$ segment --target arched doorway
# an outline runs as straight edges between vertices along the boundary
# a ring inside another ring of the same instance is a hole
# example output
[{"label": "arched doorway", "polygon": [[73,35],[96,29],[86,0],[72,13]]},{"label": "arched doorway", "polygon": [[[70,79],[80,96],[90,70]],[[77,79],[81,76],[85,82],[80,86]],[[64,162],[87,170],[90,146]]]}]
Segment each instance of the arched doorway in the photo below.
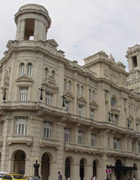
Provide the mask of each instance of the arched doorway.
[{"label": "arched doorway", "polygon": [[48,178],[50,174],[50,158],[48,154],[46,153],[45,152],[42,156],[41,169],[41,174],[42,180],[48,180]]},{"label": "arched doorway", "polygon": [[115,164],[115,172],[116,180],[122,180],[123,175],[122,168],[122,164],[120,160],[117,160]]},{"label": "arched doorway", "polygon": [[84,178],[84,165],[85,167],[84,159],[81,159],[80,162],[80,180],[83,180]]},{"label": "arched doorway", "polygon": [[93,162],[93,178],[94,176],[97,177],[97,164],[95,160]]},{"label": "arched doorway", "polygon": [[65,161],[65,174],[66,180],[69,178],[70,178],[71,170],[71,161],[69,157],[67,157]]},{"label": "arched doorway", "polygon": [[26,155],[24,151],[20,150],[19,150],[15,152],[14,157],[14,163],[13,172],[20,174],[23,174],[24,176],[25,172],[25,161]]}]

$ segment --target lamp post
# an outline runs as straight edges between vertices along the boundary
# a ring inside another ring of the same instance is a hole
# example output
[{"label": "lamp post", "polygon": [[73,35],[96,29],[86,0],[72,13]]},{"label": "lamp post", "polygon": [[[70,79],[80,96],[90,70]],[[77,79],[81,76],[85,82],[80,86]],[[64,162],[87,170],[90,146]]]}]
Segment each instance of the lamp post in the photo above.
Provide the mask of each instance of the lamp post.
[{"label": "lamp post", "polygon": [[44,90],[42,86],[39,88],[40,92],[40,100],[44,100],[43,99],[42,93]]},{"label": "lamp post", "polygon": [[34,164],[34,176],[40,177],[39,176],[39,171],[40,163],[39,165],[38,160],[37,158]]}]

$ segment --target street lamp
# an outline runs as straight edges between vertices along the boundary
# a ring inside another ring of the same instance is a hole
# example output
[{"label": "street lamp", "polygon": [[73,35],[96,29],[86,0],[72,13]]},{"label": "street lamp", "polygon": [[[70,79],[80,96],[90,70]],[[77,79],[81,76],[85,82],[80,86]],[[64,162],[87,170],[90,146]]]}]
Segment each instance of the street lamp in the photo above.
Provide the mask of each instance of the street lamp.
[{"label": "street lamp", "polygon": [[42,86],[39,88],[40,92],[40,100],[44,100],[43,99],[42,93],[44,90]]},{"label": "street lamp", "polygon": [[35,176],[39,177],[39,169],[40,165],[37,158],[34,164],[34,176]]}]

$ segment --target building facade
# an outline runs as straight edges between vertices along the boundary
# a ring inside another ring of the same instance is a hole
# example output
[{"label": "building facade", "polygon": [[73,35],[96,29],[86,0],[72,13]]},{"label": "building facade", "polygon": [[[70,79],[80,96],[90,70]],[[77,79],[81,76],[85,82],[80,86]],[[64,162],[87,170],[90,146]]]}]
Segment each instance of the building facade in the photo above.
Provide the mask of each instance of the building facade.
[{"label": "building facade", "polygon": [[7,50],[1,60],[0,69],[0,84],[1,88],[0,99],[1,104],[0,109],[0,170],[4,171],[20,173],[27,175],[34,175],[34,164],[37,158],[40,166],[39,174],[43,180],[56,180],[58,170],[62,173],[64,179],[70,178],[70,180],[88,180],[95,175],[97,180],[104,180],[108,177],[112,180],[126,180],[130,177],[136,176],[136,179],[140,179],[140,106],[139,87],[140,79],[139,75],[140,71],[140,46],[138,45],[128,49],[127,54],[130,73],[126,72],[125,67],[121,62],[116,62],[112,56],[109,56],[103,51],[86,58],[84,66],[78,65],[77,61],[71,61],[65,58],[63,51],[57,50],[58,44],[54,39],[48,40],[46,35],[51,24],[51,20],[46,9],[39,5],[33,4],[29,4],[21,7],[15,16],[15,22],[17,26],[16,39],[7,43]]}]

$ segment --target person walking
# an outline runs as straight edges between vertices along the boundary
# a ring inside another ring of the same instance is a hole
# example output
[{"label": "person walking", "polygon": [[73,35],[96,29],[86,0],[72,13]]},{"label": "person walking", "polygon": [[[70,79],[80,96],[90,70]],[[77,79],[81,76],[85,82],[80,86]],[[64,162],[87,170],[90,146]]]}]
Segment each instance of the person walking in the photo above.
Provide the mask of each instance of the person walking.
[{"label": "person walking", "polygon": [[62,180],[62,173],[61,175],[60,171],[58,171],[58,180]]}]

